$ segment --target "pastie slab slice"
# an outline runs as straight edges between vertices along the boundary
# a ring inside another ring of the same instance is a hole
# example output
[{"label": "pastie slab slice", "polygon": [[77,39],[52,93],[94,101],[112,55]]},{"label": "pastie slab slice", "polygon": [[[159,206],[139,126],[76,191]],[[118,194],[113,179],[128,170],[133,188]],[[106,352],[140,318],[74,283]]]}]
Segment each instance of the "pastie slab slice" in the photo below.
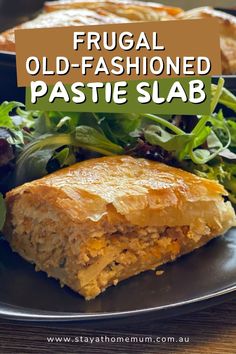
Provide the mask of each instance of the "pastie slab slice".
[{"label": "pastie slab slice", "polygon": [[225,202],[224,197],[227,193],[220,184],[163,164],[143,159],[136,159],[126,156],[118,156],[87,160],[38,180],[28,183],[9,192],[6,198],[8,213],[4,232],[13,249],[30,262],[36,263],[36,269],[45,271],[48,275],[56,278],[88,299],[94,298],[108,287],[141,272],[155,268],[203,245],[211,239],[223,233],[235,224],[235,214],[230,202]]}]

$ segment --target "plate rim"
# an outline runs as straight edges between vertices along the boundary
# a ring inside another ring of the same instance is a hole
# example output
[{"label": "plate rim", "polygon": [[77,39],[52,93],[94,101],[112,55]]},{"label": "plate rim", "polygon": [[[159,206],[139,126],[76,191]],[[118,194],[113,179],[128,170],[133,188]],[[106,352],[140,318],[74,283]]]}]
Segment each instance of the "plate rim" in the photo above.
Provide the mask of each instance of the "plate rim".
[{"label": "plate rim", "polygon": [[[62,312],[38,310],[16,306],[9,304],[0,301],[0,318],[12,320],[32,322],[34,321],[39,322],[64,322],[102,320],[116,319],[127,318],[142,315],[146,315],[152,313],[160,313],[168,310],[172,310],[187,307],[185,306],[203,303],[208,300],[219,299],[224,297],[224,295],[230,294],[236,291],[236,282],[235,284],[217,291],[198,297],[187,300],[160,306],[156,306],[148,308],[123,311],[110,312],[96,313],[84,313]],[[181,313],[185,313],[189,311],[184,311]],[[207,305],[204,307],[208,307]]]}]

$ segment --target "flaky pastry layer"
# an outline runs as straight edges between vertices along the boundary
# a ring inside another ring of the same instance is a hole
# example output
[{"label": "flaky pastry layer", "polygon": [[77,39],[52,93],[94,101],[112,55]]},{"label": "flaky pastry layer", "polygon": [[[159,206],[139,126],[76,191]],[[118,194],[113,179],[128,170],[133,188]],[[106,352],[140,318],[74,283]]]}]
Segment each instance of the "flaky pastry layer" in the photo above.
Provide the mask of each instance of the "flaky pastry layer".
[{"label": "flaky pastry layer", "polygon": [[201,246],[213,238],[223,233],[235,224],[235,214],[230,202],[225,202],[223,198],[227,193],[222,186],[213,181],[207,180],[173,167],[151,161],[124,156],[118,156],[88,160],[52,174],[39,180],[28,183],[9,192],[6,199],[8,210],[7,221],[4,232],[13,249],[21,254],[26,259],[36,264],[37,269],[46,271],[48,275],[54,277],[89,299],[94,298],[109,286],[148,269],[153,269]]}]

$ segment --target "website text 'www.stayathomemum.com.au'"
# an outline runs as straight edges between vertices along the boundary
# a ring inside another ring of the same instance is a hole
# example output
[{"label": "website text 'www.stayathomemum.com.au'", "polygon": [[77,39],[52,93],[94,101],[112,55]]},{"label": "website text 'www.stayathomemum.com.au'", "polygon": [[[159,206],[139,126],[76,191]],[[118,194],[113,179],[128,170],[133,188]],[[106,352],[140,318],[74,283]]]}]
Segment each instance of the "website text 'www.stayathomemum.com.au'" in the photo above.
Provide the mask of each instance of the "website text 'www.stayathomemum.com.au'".
[{"label": "website text 'www.stayathomemum.com.au'", "polygon": [[189,336],[110,336],[106,335],[96,336],[83,336],[77,335],[79,336],[50,336],[46,337],[47,343],[61,343],[65,344],[66,343],[70,344],[75,343],[91,344],[96,343],[135,343],[139,344],[146,343],[146,344],[151,343],[161,344],[166,343],[189,343],[191,340]]}]

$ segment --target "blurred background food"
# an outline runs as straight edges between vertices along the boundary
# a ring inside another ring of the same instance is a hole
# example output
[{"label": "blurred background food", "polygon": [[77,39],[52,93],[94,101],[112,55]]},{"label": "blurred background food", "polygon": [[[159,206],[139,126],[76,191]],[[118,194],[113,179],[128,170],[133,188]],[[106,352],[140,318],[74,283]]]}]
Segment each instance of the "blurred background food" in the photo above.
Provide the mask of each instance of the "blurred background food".
[{"label": "blurred background food", "polygon": [[[35,16],[41,9],[45,0],[0,0],[0,32],[6,29],[14,26],[17,24],[22,23]],[[162,0],[161,3],[169,5],[181,7],[185,9],[190,9],[196,7],[204,6],[208,5],[216,7],[227,7],[231,8],[236,7],[236,0],[226,0],[228,1],[220,0],[195,0],[191,1],[187,0]]]},{"label": "blurred background food", "polygon": [[[167,0],[163,0],[163,6],[157,3],[148,3],[144,1],[124,1],[120,0],[116,1],[84,1],[79,0],[59,1],[49,1],[43,4],[43,0],[34,1],[26,0],[20,0],[16,2],[16,6],[10,6],[12,1],[0,0],[2,11],[0,11],[3,19],[2,26],[8,29],[0,35],[0,52],[15,52],[15,32],[14,22],[21,26],[20,28],[37,28],[71,26],[94,24],[95,25],[107,23],[111,24],[130,21],[157,21],[178,19],[182,20],[191,19],[207,19],[214,18],[218,20],[220,27],[220,42],[222,62],[222,73],[225,75],[236,75],[236,17],[233,16],[236,11],[228,6],[235,4],[229,0],[227,1],[228,11],[233,11],[233,14],[225,14],[223,7],[226,3],[218,0],[198,1],[177,0],[173,1]],[[211,5],[202,7],[200,5]],[[220,9],[224,11],[217,11]]]}]

